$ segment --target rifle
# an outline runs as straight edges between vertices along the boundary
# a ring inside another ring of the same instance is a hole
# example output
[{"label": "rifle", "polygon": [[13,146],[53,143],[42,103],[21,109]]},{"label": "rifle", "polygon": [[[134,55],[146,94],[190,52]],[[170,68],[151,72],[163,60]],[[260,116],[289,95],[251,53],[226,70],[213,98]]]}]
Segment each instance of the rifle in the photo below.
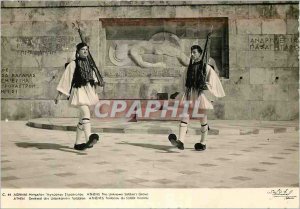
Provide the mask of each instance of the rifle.
[{"label": "rifle", "polygon": [[[89,50],[88,49],[88,54],[87,59],[90,64],[91,65],[94,72],[99,83],[97,84],[101,87],[104,87],[105,84],[102,76],[99,71],[93,58]],[[85,42],[83,38],[82,33],[80,28],[79,23],[77,20],[75,25],[75,23],[72,23],[73,27],[78,31],[81,41],[81,42]]]},{"label": "rifle", "polygon": [[204,68],[202,68],[203,70],[206,65],[207,64],[208,64],[210,56],[210,46],[209,48],[210,37],[212,33],[213,29],[213,24],[211,27],[211,31],[208,33],[205,45],[202,60],[203,58],[203,65],[202,67]]}]

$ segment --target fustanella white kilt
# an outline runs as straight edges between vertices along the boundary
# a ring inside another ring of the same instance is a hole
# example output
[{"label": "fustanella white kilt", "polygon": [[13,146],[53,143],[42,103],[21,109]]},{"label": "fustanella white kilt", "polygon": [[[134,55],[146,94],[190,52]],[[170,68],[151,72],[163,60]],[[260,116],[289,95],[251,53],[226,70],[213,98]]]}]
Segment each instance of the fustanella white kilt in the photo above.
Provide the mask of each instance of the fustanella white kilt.
[{"label": "fustanella white kilt", "polygon": [[70,101],[70,105],[74,106],[87,105],[89,106],[96,105],[96,104],[99,100],[98,96],[95,91],[95,88],[93,87],[88,83],[86,86],[83,86],[79,88],[73,88],[69,99]]},{"label": "fustanella white kilt", "polygon": [[[213,109],[213,104],[209,101],[214,97],[224,97],[225,93],[218,75],[217,74],[210,65],[207,65],[207,74],[206,83],[208,88],[209,89],[204,91],[199,95],[199,97],[197,92],[191,91],[189,101],[194,104],[197,100],[199,103],[199,109]],[[185,92],[181,99],[181,103],[187,100]]]},{"label": "fustanella white kilt", "polygon": [[[71,93],[70,92],[73,77],[76,65],[75,61],[71,61],[68,65],[65,70],[57,87],[57,90],[62,93],[69,97],[69,101],[71,106],[77,106],[86,105],[91,106],[96,104],[99,100],[98,96],[95,91],[95,88],[90,85],[90,82],[86,85],[79,88],[72,88]],[[94,79],[97,83],[97,79],[94,73]]]}]

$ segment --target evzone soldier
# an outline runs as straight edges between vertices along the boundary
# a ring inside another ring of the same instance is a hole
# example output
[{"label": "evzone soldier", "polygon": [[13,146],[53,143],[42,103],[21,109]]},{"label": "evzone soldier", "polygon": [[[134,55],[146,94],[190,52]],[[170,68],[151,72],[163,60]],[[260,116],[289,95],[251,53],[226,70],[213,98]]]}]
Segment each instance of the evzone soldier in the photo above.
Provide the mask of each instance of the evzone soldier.
[{"label": "evzone soldier", "polygon": [[[56,105],[62,94],[68,96],[70,106],[78,108],[79,112],[79,121],[77,127],[76,134],[76,138],[74,148],[76,150],[84,150],[93,147],[94,143],[95,145],[99,139],[99,135],[95,133],[91,134],[90,111],[89,107],[95,105],[99,100],[98,96],[95,90],[97,84],[101,86],[101,82],[96,75],[95,71],[98,70],[91,62],[88,58],[89,54],[89,49],[86,43],[80,42],[76,47],[76,59],[68,64],[63,74],[57,87],[58,94],[55,100]],[[80,143],[80,140],[83,134],[84,132],[85,138],[86,143]]]},{"label": "evzone soldier", "polygon": [[[209,128],[207,118],[207,110],[213,109],[213,105],[207,98],[205,95],[209,92],[216,97],[224,97],[225,93],[217,73],[216,65],[212,59],[208,57],[207,48],[208,43],[211,34],[208,34],[205,46],[204,53],[200,45],[193,45],[191,48],[191,57],[189,63],[186,62],[188,65],[186,76],[185,87],[185,92],[182,98],[182,101],[189,101],[191,105],[199,101],[199,109],[198,113],[203,114],[203,117],[200,117],[201,129],[201,137],[198,144],[197,142],[194,146],[195,150],[202,151],[206,149],[206,141],[208,133]],[[190,113],[186,113],[181,119],[179,127],[179,134],[178,139],[175,134],[170,134],[168,138],[172,145],[176,147],[181,150],[185,149],[184,148],[185,136],[186,136],[189,122],[191,116]]]}]

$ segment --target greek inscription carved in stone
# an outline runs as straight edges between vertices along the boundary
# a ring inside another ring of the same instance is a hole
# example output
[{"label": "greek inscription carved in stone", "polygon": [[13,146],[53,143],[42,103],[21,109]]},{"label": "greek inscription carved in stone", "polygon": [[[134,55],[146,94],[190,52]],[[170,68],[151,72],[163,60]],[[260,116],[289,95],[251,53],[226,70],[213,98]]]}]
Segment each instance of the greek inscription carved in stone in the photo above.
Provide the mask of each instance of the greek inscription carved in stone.
[{"label": "greek inscription carved in stone", "polygon": [[36,77],[35,73],[10,73],[8,68],[4,68],[2,69],[1,78],[1,95],[14,95],[18,94],[20,89],[31,89],[36,88],[36,86],[33,81]]},{"label": "greek inscription carved in stone", "polygon": [[13,37],[9,39],[11,49],[22,55],[28,55],[26,54],[37,56],[54,54],[61,51],[67,51],[69,50],[69,46],[73,46],[77,43],[75,37],[71,36],[48,36],[26,37],[22,36],[24,37]]},{"label": "greek inscription carved in stone", "polygon": [[299,43],[298,38],[296,35],[292,35],[278,34],[280,35],[274,34],[276,35],[250,35],[249,38],[249,49],[252,51],[298,51],[299,48],[298,43]]},{"label": "greek inscription carved in stone", "polygon": [[272,35],[264,35],[260,36],[250,36],[249,39],[249,46],[250,50],[274,50],[274,36]]},{"label": "greek inscription carved in stone", "polygon": [[278,51],[298,51],[299,47],[299,43],[298,36],[296,35],[274,35],[274,42],[275,50]]}]

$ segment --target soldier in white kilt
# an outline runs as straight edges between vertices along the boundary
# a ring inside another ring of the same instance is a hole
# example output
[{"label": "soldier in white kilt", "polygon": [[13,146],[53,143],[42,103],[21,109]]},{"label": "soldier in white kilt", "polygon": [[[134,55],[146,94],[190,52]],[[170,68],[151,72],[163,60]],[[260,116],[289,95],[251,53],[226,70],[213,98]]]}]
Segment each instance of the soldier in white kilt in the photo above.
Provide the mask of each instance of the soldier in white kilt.
[{"label": "soldier in white kilt", "polygon": [[[95,105],[99,100],[98,96],[95,91],[96,85],[99,81],[95,75],[94,68],[87,57],[88,57],[89,53],[89,49],[87,43],[79,43],[76,47],[76,59],[68,64],[63,74],[57,87],[58,94],[55,100],[56,105],[62,94],[66,95],[68,97],[70,106],[78,108],[80,114],[78,123],[77,127],[75,144],[73,149],[80,150],[84,150],[93,146],[99,139],[99,135],[95,133],[91,134],[90,111],[89,107]],[[80,143],[80,140],[83,134],[84,132],[85,138],[86,143]]]},{"label": "soldier in white kilt", "polygon": [[[195,45],[191,47],[191,58],[188,67],[186,75],[185,88],[185,92],[181,100],[182,101],[188,101],[192,104],[199,103],[199,109],[198,113],[203,114],[203,117],[200,117],[201,129],[201,137],[198,143],[194,146],[197,151],[202,151],[206,149],[206,140],[209,128],[207,121],[207,110],[213,109],[212,103],[207,99],[207,95],[211,94],[216,97],[224,97],[225,95],[223,88],[217,73],[214,68],[216,68],[216,64],[211,64],[213,60],[210,58],[206,64],[201,56],[203,51],[199,45]],[[181,119],[179,127],[179,133],[178,137],[174,134],[169,134],[169,139],[172,144],[179,149],[183,150],[185,137],[187,133],[188,126],[191,115],[189,113],[184,115]]]}]

